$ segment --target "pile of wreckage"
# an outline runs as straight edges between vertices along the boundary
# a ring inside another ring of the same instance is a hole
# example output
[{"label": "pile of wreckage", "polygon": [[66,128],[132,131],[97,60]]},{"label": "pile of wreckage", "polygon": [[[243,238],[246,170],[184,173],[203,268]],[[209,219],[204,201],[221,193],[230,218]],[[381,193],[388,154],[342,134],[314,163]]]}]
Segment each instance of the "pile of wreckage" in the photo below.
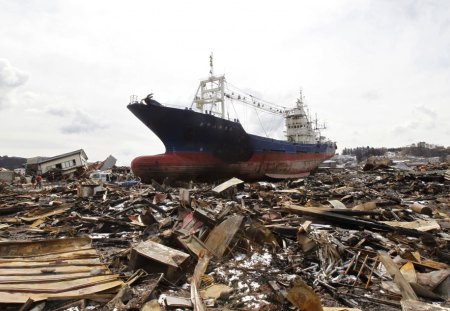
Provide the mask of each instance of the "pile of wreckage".
[{"label": "pile of wreckage", "polygon": [[3,185],[0,194],[0,309],[6,310],[292,310],[449,310],[450,302],[450,181],[447,164],[434,165],[414,170],[405,170],[387,165],[373,163],[363,169],[322,170],[304,179],[279,182],[262,182],[246,183],[234,178],[218,185],[179,182],[174,186],[154,182],[150,185],[137,183],[122,187],[118,185],[85,180],[50,186],[37,190],[15,185]]}]

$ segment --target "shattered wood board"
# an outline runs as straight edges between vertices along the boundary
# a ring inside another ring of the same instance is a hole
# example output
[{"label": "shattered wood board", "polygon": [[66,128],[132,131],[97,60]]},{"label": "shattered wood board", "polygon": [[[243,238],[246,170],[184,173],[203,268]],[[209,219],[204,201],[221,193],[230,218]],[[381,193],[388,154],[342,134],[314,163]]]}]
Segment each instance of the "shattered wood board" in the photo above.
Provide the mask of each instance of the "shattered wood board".
[{"label": "shattered wood board", "polygon": [[194,235],[189,235],[191,236],[182,237],[178,237],[177,239],[184,247],[192,252],[193,252],[198,258],[203,251],[204,254],[207,250],[206,246],[203,243],[203,242]]},{"label": "shattered wood board", "polygon": [[402,308],[403,311],[449,311],[450,309],[450,308],[440,306],[419,301],[413,300],[401,300],[401,304]]},{"label": "shattered wood board", "polygon": [[321,304],[320,297],[314,292],[315,291],[302,280],[297,280],[294,286],[288,293],[286,298],[295,306],[302,310],[315,311],[323,311],[323,308]]},{"label": "shattered wood board", "polygon": [[190,308],[192,307],[192,303],[190,298],[179,297],[167,296],[166,299],[166,303],[168,307],[177,307]]},{"label": "shattered wood board", "polygon": [[[359,218],[343,215],[320,208],[302,207],[290,204],[286,204],[283,208],[286,212],[303,215],[309,216],[317,218],[335,223],[344,228],[355,228],[359,229],[364,228],[374,230],[396,232],[400,234],[405,234],[405,235],[418,237],[422,235],[423,233],[414,229],[403,228],[390,226],[384,223],[375,221],[371,221]],[[352,213],[357,212],[361,212],[366,213],[372,211],[362,211],[350,210]],[[341,209],[333,209],[336,211],[348,211]]]},{"label": "shattered wood board", "polygon": [[394,280],[401,292],[403,299],[410,300],[419,300],[415,293],[411,286],[405,279],[394,262],[386,251],[378,251],[380,261],[382,262],[388,272]]},{"label": "shattered wood board", "polygon": [[46,255],[54,256],[52,254],[82,250],[92,249],[91,241],[90,238],[69,238],[67,239],[58,239],[38,241],[12,241],[0,242],[0,259],[15,257],[28,257],[32,256],[39,257]]},{"label": "shattered wood board", "polygon": [[212,285],[207,287],[200,291],[200,294],[203,299],[208,299],[210,298],[217,299],[223,295],[225,295],[230,294],[233,290],[234,289],[224,284],[214,284]]},{"label": "shattered wood board", "polygon": [[20,218],[24,221],[30,222],[34,221],[38,219],[44,218],[56,215],[61,214],[69,210],[71,208],[67,207],[63,207],[47,212],[35,216],[29,217],[22,217]]},{"label": "shattered wood board", "polygon": [[334,208],[339,209],[346,209],[346,207],[343,203],[338,200],[329,200],[329,202]]},{"label": "shattered wood board", "polygon": [[227,181],[219,185],[211,190],[217,193],[220,193],[230,187],[243,183],[243,181],[237,178],[232,178]]},{"label": "shattered wood board", "polygon": [[427,221],[425,220],[416,220],[407,222],[397,221],[380,221],[380,223],[383,223],[389,225],[389,226],[398,227],[409,229],[416,229],[416,230],[424,232],[434,230],[441,230],[441,228],[438,223],[434,220]]},{"label": "shattered wood board", "polygon": [[224,221],[213,229],[209,235],[205,243],[207,249],[211,251],[217,258],[221,258],[236,233],[239,229],[244,218],[242,215],[234,215]]},{"label": "shattered wood board", "polygon": [[36,241],[14,241],[0,242],[0,303],[24,303],[30,298],[35,301],[44,300],[48,298],[65,298],[69,297],[76,299],[82,296],[120,287],[124,284],[117,275],[113,275],[106,265],[102,264],[89,238],[70,238],[66,239],[60,239]]},{"label": "shattered wood board", "polygon": [[[137,245],[132,251],[130,262],[134,261],[135,256],[136,258],[136,253],[143,256],[172,267],[177,268],[190,256],[188,254],[155,242],[148,240],[149,241],[144,241]],[[130,263],[131,267],[134,264]]]}]

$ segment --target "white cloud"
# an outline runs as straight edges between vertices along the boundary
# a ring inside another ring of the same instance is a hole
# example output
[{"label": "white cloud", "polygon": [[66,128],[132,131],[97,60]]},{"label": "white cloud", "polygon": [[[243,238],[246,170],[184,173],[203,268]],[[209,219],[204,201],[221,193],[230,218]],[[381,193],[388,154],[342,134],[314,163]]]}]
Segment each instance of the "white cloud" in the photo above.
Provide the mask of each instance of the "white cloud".
[{"label": "white cloud", "polygon": [[105,129],[109,126],[103,121],[97,119],[99,118],[94,118],[84,112],[80,111],[76,111],[72,116],[65,116],[69,119],[71,119],[70,123],[66,125],[61,128],[63,133],[69,134],[92,133],[101,129]]},{"label": "white cloud", "polygon": [[0,110],[10,105],[18,102],[15,96],[18,88],[26,83],[28,75],[19,69],[11,65],[11,64],[8,60],[0,58]]},{"label": "white cloud", "polygon": [[398,135],[413,135],[420,136],[429,131],[437,132],[441,130],[440,127],[442,124],[443,128],[441,129],[445,129],[445,119],[441,125],[441,121],[436,112],[424,106],[416,106],[412,111],[411,115],[409,116],[410,120],[408,121],[403,120],[402,124],[398,126],[394,129],[394,133]]},{"label": "white cloud", "polygon": [[433,121],[436,119],[437,115],[437,113],[426,107],[422,105],[421,106],[417,106],[416,105],[415,110],[425,115]]}]

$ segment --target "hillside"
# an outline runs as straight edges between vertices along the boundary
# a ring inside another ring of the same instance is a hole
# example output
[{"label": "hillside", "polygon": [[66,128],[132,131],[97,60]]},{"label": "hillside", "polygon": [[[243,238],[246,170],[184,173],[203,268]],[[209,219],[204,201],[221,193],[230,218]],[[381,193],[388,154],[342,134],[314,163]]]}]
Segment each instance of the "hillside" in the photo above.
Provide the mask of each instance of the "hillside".
[{"label": "hillside", "polygon": [[27,159],[25,158],[18,157],[0,156],[0,167],[9,169],[11,170],[17,168],[23,168],[26,163]]}]

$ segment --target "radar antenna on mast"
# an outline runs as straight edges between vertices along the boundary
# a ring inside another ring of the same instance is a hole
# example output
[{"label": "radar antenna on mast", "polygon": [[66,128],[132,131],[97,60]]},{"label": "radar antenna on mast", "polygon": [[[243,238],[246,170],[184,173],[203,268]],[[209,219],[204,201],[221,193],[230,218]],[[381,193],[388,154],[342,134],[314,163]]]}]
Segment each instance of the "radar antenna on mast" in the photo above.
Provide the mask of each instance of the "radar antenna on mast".
[{"label": "radar antenna on mast", "polygon": [[211,78],[214,74],[213,65],[213,53],[211,53],[210,56],[210,70],[209,74],[210,72],[210,76]]}]

